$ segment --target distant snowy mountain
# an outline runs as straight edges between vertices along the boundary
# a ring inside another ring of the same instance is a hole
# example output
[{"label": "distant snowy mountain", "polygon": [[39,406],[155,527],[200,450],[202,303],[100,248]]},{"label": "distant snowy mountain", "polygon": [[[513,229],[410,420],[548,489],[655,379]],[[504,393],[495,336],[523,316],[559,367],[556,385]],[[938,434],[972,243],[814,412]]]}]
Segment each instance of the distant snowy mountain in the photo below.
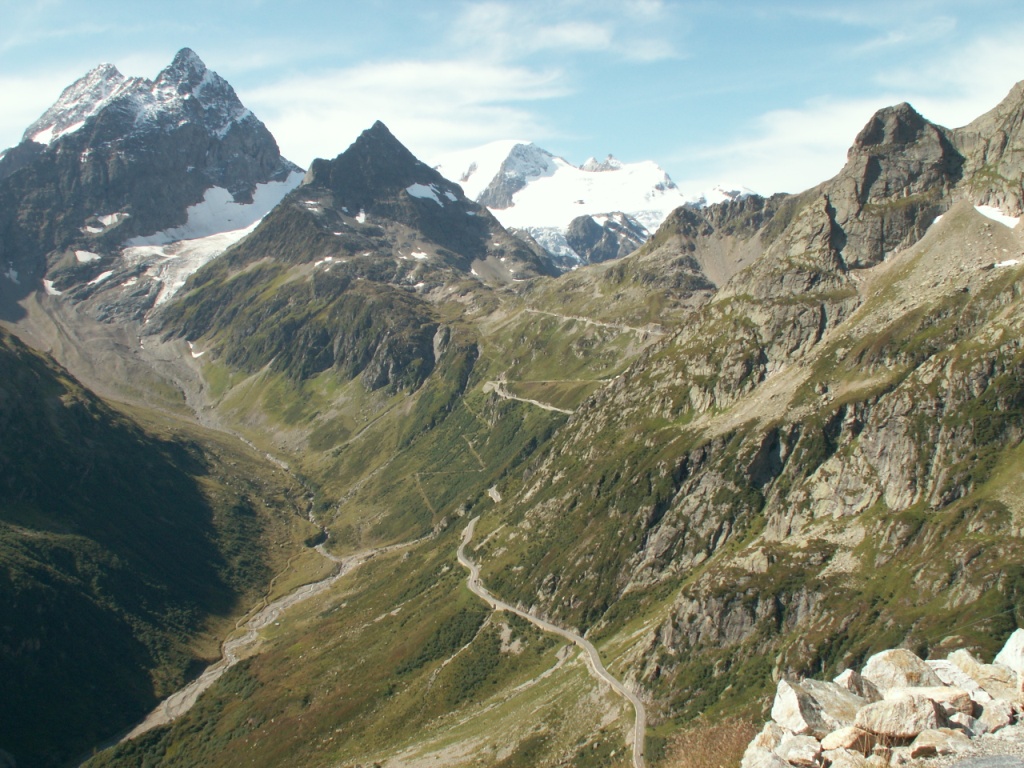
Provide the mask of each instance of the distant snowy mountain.
[{"label": "distant snowy mountain", "polygon": [[[704,206],[752,193],[748,190],[727,191],[719,187],[707,193],[688,195],[680,190],[664,170],[652,161],[624,163],[610,155],[601,161],[591,157],[579,167],[531,143],[510,140],[491,143],[478,148],[446,155],[434,166],[446,177],[462,185],[467,196],[488,207],[505,227],[528,233],[550,253],[562,269],[590,262],[587,256],[576,251],[566,238],[573,222],[583,217],[593,217],[597,226],[617,226],[616,232],[607,231],[624,246],[655,231],[671,212],[682,205]],[[625,241],[621,237],[623,225],[631,234]]]},{"label": "distant snowy mountain", "polygon": [[[21,144],[0,155],[0,230],[11,234],[0,247],[1,297],[17,298],[43,283],[48,293],[81,302],[102,293],[103,317],[125,314],[137,318],[176,289],[191,272],[235,242],[302,180],[304,171],[281,156],[276,141],[260,120],[242,104],[231,85],[186,47],[153,79],[123,76],[112,64],[101,64],[65,89],[53,105],[25,131]],[[132,300],[125,302],[110,293],[115,289]]]}]

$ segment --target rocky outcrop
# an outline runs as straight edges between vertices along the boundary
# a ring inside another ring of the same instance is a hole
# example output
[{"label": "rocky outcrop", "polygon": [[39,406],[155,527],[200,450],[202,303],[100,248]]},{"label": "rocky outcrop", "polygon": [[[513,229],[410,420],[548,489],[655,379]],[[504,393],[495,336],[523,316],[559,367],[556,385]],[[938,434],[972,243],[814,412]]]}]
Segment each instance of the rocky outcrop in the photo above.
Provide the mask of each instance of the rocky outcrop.
[{"label": "rocky outcrop", "polygon": [[505,209],[513,204],[513,196],[527,185],[530,180],[554,174],[556,168],[554,156],[533,144],[518,144],[513,147],[490,183],[477,198],[476,202],[485,207],[496,209]]},{"label": "rocky outcrop", "polygon": [[570,223],[565,235],[567,243],[579,257],[582,264],[596,263],[619,258],[633,252],[645,242],[648,236],[646,229],[635,220],[623,213],[612,213],[607,215],[577,217]]},{"label": "rocky outcrop", "polygon": [[965,159],[963,194],[976,204],[985,204],[997,207],[1012,215],[1020,215],[1024,210],[1024,81],[1017,83],[1004,100],[991,111],[952,133],[953,142]]},{"label": "rocky outcrop", "polygon": [[[901,764],[911,759],[954,753],[968,747],[971,740],[1008,726],[1024,714],[1024,703],[1019,686],[1005,686],[1004,679],[1024,680],[1022,673],[999,662],[984,666],[965,651],[956,651],[946,660],[924,661],[906,649],[893,649],[876,654],[867,661],[860,675],[885,692],[885,699],[870,701],[845,691],[840,682],[849,685],[858,673],[848,670],[833,682],[779,680],[770,720],[748,747],[741,764],[742,768],[785,765],[796,766],[866,766],[869,755],[885,764]],[[1017,629],[996,658],[1013,658],[1024,641],[1024,630]],[[944,684],[935,670],[959,669],[958,680],[966,687],[962,688]]]}]

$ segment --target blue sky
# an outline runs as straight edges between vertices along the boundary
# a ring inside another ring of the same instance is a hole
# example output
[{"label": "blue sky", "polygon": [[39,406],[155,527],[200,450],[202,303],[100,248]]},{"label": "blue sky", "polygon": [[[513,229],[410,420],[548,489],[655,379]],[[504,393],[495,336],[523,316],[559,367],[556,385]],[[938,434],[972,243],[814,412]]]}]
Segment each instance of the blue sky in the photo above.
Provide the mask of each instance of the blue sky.
[{"label": "blue sky", "polygon": [[232,83],[244,103],[269,125],[287,157],[304,166],[315,156],[335,157],[375,120],[381,118],[414,153],[428,161],[444,152],[508,138],[527,139],[575,163],[612,153],[624,161],[656,160],[684,190],[700,191],[717,183],[744,185],[762,193],[802,190],[838,172],[853,137],[877,108],[908,100],[930,119],[950,127],[962,125],[994,106],[1024,74],[1024,18],[1021,0],[861,0],[857,2],[658,0],[521,0],[502,2],[376,0],[286,3],[256,0],[156,3],[91,0],[0,1],[0,148],[16,144],[25,128],[58,97],[63,87],[100,62],[111,61],[125,74],[152,77],[185,45]]}]

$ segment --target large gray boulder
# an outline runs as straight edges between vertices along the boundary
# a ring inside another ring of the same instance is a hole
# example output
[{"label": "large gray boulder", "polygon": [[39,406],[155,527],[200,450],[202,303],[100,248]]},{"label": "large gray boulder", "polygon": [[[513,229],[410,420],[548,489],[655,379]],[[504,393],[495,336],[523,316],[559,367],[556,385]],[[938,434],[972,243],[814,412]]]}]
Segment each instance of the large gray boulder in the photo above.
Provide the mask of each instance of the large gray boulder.
[{"label": "large gray boulder", "polygon": [[774,721],[796,734],[810,734],[819,739],[840,728],[853,724],[859,709],[867,703],[865,699],[836,684],[811,680],[792,682],[783,679],[779,681],[771,715]]},{"label": "large gray boulder", "polygon": [[943,682],[926,663],[910,651],[905,649],[892,649],[878,653],[868,659],[861,673],[863,677],[873,684],[883,693],[892,688],[902,688],[926,686],[931,687],[943,686]]},{"label": "large gray boulder", "polygon": [[950,654],[948,660],[957,667],[966,675],[977,682],[978,686],[993,698],[1008,701],[1017,701],[1019,697],[1019,685],[1018,674],[1011,669],[1001,664],[984,664],[977,659],[967,650],[961,649]]},{"label": "large gray boulder", "polygon": [[910,695],[905,697],[868,704],[857,713],[855,726],[889,740],[905,741],[915,738],[923,731],[942,727],[946,725],[946,719],[940,707],[932,700],[923,696]]}]

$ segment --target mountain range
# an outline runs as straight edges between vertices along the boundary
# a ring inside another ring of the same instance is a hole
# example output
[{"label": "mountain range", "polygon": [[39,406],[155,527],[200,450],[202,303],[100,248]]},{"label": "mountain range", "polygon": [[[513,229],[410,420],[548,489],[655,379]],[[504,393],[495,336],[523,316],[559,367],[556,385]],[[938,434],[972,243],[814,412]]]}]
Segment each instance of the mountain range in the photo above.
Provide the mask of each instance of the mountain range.
[{"label": "mountain range", "polygon": [[[526,142],[509,142],[432,166],[418,160],[379,122],[333,159],[315,159],[302,177],[230,88],[186,48],[152,83],[100,67],[72,86],[0,161],[0,255],[5,266],[0,406],[2,479],[0,600],[6,607],[0,662],[13,694],[0,721],[0,748],[21,765],[139,766],[325,765],[691,766],[687,737],[714,730],[722,764],[736,764],[779,679],[838,674],[885,648],[908,647],[924,659],[966,646],[989,658],[1024,618],[1024,510],[1016,490],[1023,467],[1024,409],[1021,292],[1024,256],[1024,82],[990,112],[958,130],[932,124],[907,103],[880,109],[854,139],[842,171],[803,193],[687,201],[655,165],[592,160],[577,168]],[[244,639],[246,650],[189,706],[121,739],[161,699]],[[545,201],[571,253],[553,259],[542,232],[515,223]],[[291,605],[252,625],[280,597]],[[606,183],[631,192],[607,203]]]}]

